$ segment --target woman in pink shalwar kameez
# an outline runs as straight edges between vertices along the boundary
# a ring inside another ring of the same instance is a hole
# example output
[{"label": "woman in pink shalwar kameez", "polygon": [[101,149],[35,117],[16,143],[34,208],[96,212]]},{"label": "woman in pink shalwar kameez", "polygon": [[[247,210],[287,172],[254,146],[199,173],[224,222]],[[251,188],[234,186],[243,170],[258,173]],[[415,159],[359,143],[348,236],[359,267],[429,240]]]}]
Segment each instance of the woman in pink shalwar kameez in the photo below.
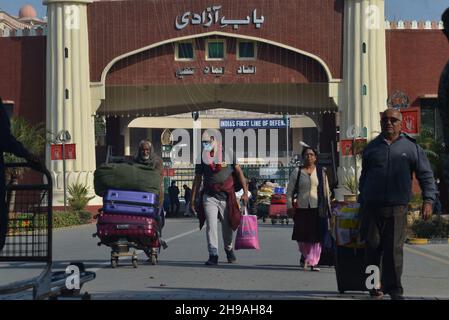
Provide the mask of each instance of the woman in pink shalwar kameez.
[{"label": "woman in pink shalwar kameez", "polygon": [[[321,251],[321,241],[323,237],[323,233],[319,207],[325,207],[328,203],[329,188],[325,170],[316,165],[317,157],[317,152],[309,147],[305,147],[302,153],[302,157],[304,160],[304,166],[298,168],[293,171],[290,177],[287,189],[287,207],[289,215],[293,217],[294,225],[292,239],[298,242],[298,247],[300,252],[304,258],[304,270],[321,271],[317,266],[320,259]],[[296,200],[296,207],[293,205]]]}]

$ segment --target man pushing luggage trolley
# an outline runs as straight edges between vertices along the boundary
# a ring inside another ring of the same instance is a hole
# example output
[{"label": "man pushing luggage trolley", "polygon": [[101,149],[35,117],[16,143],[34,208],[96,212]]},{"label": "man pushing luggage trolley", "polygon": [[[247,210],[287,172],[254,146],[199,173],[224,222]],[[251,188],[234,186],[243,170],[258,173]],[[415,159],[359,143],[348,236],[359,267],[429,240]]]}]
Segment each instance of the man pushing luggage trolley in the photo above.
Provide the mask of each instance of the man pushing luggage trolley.
[{"label": "man pushing luggage trolley", "polygon": [[165,222],[165,218],[162,206],[163,200],[163,192],[162,183],[163,179],[162,160],[155,155],[151,142],[144,140],[140,142],[138,152],[133,162],[106,164],[98,168],[94,175],[95,190],[98,195],[103,197],[103,207],[97,217],[97,231],[94,235],[100,237],[99,245],[103,244],[111,247],[111,265],[114,269],[118,264],[119,256],[131,256],[133,266],[137,268],[137,253],[134,249],[143,250],[153,265],[157,263],[158,255],[161,245],[164,249],[168,246],[161,238],[161,232]]}]

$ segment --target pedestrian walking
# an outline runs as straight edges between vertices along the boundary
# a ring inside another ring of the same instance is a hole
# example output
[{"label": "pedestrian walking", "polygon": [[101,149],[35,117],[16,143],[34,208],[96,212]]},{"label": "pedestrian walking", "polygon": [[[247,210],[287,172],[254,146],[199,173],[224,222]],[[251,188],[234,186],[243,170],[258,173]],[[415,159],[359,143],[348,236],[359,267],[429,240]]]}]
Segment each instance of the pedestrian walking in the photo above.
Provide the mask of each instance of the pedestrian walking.
[{"label": "pedestrian walking", "polygon": [[180,192],[178,187],[176,186],[176,182],[172,180],[171,185],[168,189],[168,193],[170,202],[170,208],[169,210],[170,214],[175,215],[177,215],[179,212],[180,205],[179,196]]},{"label": "pedestrian walking", "polygon": [[412,195],[412,173],[415,173],[421,187],[423,200],[422,213],[424,219],[428,219],[432,212],[432,205],[435,199],[436,191],[434,177],[428,160],[423,150],[413,138],[401,132],[402,124],[402,115],[400,111],[395,109],[387,109],[382,113],[381,120],[382,132],[364,148],[362,159],[362,170],[359,185],[360,194],[359,196],[361,220],[361,237],[366,241],[367,247],[366,253],[367,265],[381,266],[381,288],[370,290],[371,297],[380,298],[387,292],[393,299],[403,299],[403,290],[401,279],[403,268],[403,245],[405,238],[407,207]]},{"label": "pedestrian walking", "polygon": [[[162,230],[165,225],[165,212],[163,207],[164,201],[164,181],[163,176],[164,172],[163,167],[163,161],[161,157],[156,154],[153,144],[150,140],[141,140],[139,143],[138,149],[133,159],[135,163],[146,165],[150,167],[161,175],[159,190],[158,201],[160,208],[160,214],[156,218],[158,225],[159,240],[162,246],[166,249],[167,245],[166,243],[162,238]],[[150,261],[152,258],[152,252],[151,248],[146,248],[143,250],[149,259]]]},{"label": "pedestrian walking", "polygon": [[302,157],[304,160],[304,166],[297,168],[291,173],[286,192],[288,214],[293,217],[294,225],[293,229],[292,240],[297,241],[299,250],[304,259],[303,270],[320,271],[317,266],[320,259],[322,248],[321,244],[327,232],[328,224],[328,215],[330,214],[329,189],[327,176],[325,168],[317,165],[317,151],[310,147],[305,147],[302,152]]},{"label": "pedestrian walking", "polygon": [[141,140],[139,143],[138,149],[135,155],[133,160],[137,163],[149,166],[153,169],[160,173],[161,177],[161,182],[159,196],[159,204],[163,204],[164,199],[163,170],[163,163],[162,158],[157,155],[154,149],[153,145],[150,140]]},{"label": "pedestrian walking", "polygon": [[190,209],[191,194],[192,190],[185,184],[183,186],[184,191],[184,195],[185,203],[186,203],[184,216],[193,216],[194,214]]},{"label": "pedestrian walking", "polygon": [[202,153],[203,155],[201,164],[197,164],[195,170],[195,177],[192,190],[192,198],[195,199],[199,188],[202,182],[204,182],[200,197],[199,205],[197,211],[195,208],[195,203],[191,201],[191,208],[192,212],[198,212],[198,216],[200,221],[200,230],[206,223],[206,230],[207,246],[209,257],[205,264],[208,265],[217,265],[219,256],[218,253],[218,220],[220,220],[222,225],[222,232],[224,247],[228,263],[234,263],[236,259],[233,249],[233,236],[240,223],[240,212],[236,198],[234,184],[234,179],[237,179],[243,187],[243,195],[240,197],[246,206],[248,202],[248,191],[243,172],[238,164],[228,164],[222,161],[221,147],[213,137],[206,133],[202,136]]},{"label": "pedestrian walking", "polygon": [[252,177],[254,178],[251,178],[248,186],[248,190],[251,195],[252,195],[249,202],[250,204],[250,211],[252,214],[256,214],[257,213],[256,204],[258,191],[257,182],[256,178]]}]

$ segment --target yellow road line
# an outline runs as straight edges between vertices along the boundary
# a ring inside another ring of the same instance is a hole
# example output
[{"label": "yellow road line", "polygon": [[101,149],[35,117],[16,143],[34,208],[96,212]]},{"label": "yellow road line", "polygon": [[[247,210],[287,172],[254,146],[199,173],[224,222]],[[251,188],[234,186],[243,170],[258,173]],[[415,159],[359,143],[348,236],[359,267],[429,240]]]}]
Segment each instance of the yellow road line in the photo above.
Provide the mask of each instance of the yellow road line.
[{"label": "yellow road line", "polygon": [[421,251],[405,246],[405,250],[430,259],[436,261],[440,262],[444,264],[449,265],[449,258],[448,260],[434,256],[430,254],[425,253]]}]

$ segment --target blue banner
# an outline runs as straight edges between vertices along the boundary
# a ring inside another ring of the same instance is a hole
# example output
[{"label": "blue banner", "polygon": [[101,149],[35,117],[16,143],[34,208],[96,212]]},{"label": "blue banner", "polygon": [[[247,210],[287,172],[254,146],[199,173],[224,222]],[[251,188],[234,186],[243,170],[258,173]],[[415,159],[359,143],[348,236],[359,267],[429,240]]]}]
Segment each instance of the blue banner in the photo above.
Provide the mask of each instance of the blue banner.
[{"label": "blue banner", "polygon": [[220,119],[220,129],[248,129],[250,128],[255,129],[269,129],[282,128],[286,128],[287,122],[285,118],[264,119],[258,118],[260,119]]}]

